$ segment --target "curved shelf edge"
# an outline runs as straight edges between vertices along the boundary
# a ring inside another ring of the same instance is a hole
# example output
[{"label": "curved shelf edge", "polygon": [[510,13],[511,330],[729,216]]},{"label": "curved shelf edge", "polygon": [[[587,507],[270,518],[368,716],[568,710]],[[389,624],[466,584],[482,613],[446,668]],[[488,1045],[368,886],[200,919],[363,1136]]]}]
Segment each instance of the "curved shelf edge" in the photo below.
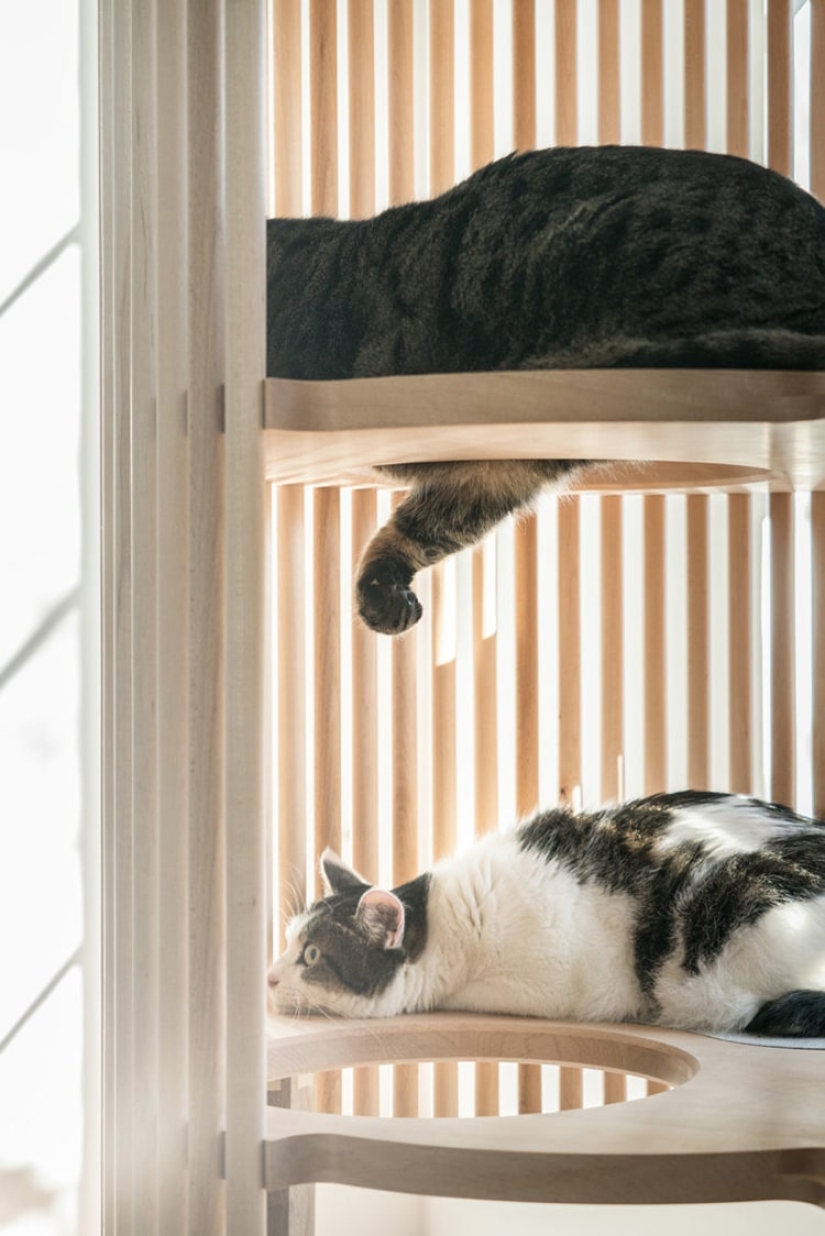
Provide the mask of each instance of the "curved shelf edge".
[{"label": "curved shelf edge", "polygon": [[269,1190],[312,1181],[331,1181],[374,1188],[439,1195],[548,1201],[621,1203],[783,1199],[825,1203],[825,1114],[822,1099],[820,1052],[746,1045],[646,1027],[585,1025],[483,1015],[438,1013],[369,1023],[314,1024],[313,1018],[294,1026],[275,1018],[269,1052],[269,1078],[351,1064],[427,1059],[495,1059],[542,1060],[637,1072],[677,1084],[675,1089],[654,1098],[558,1115],[426,1120],[335,1116],[269,1108],[267,1113],[266,1170]]},{"label": "curved shelf edge", "polygon": [[265,392],[266,468],[271,481],[365,480],[368,465],[413,460],[540,457],[601,459],[611,463],[584,481],[582,488],[619,491],[751,486],[760,483],[776,488],[817,488],[825,483],[825,373],[757,370],[546,370],[510,372],[434,374],[324,382],[267,379]]}]

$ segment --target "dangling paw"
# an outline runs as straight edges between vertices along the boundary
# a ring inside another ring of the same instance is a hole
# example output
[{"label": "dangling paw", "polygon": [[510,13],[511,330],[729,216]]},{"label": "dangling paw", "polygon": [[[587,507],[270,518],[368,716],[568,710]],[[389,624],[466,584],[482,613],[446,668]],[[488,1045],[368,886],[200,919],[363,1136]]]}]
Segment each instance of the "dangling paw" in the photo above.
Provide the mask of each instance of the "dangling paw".
[{"label": "dangling paw", "polygon": [[358,613],[368,627],[380,633],[401,634],[420,620],[423,611],[419,600],[409,586],[412,580],[412,573],[404,562],[385,557],[368,559],[363,565],[356,586]]}]

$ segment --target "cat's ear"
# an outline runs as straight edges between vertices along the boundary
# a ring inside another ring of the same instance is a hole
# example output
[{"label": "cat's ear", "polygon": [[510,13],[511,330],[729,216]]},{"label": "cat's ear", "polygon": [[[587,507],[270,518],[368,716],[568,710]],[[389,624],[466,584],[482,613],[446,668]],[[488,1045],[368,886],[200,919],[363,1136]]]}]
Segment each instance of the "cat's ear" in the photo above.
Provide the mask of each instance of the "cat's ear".
[{"label": "cat's ear", "polygon": [[392,892],[376,888],[370,888],[364,893],[359,902],[356,913],[356,920],[363,928],[372,941],[387,950],[400,948],[403,939],[405,923],[405,913],[403,904]]},{"label": "cat's ear", "polygon": [[361,888],[370,888],[369,882],[351,868],[330,848],[325,848],[319,863],[325,895]]}]

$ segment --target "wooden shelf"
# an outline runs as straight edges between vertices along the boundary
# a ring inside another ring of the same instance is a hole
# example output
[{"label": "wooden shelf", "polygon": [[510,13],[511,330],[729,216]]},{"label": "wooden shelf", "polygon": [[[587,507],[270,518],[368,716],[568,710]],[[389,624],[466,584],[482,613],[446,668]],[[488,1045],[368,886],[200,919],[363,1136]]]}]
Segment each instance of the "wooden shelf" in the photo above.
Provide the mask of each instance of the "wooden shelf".
[{"label": "wooden shelf", "polygon": [[467,1119],[413,1119],[333,1116],[272,1107],[267,1110],[266,1183],[270,1191],[316,1180],[413,1193],[574,1203],[633,1204],[785,1199],[825,1204],[825,1113],[822,1102],[823,1052],[727,1042],[698,1035],[630,1025],[604,1026],[468,1014],[437,1013],[358,1023],[320,1019],[271,1018],[268,1069],[269,1081],[312,1071],[359,1064],[442,1059],[486,1059],[560,1063],[628,1072],[667,1082],[675,1088],[652,1098],[561,1114]]},{"label": "wooden shelf", "polygon": [[283,482],[366,482],[371,464],[444,459],[548,457],[610,460],[578,488],[621,491],[744,487],[759,484],[778,489],[825,487],[825,372],[649,369],[645,370],[555,370],[424,375],[325,382],[267,379],[265,396],[266,466],[268,479]]}]

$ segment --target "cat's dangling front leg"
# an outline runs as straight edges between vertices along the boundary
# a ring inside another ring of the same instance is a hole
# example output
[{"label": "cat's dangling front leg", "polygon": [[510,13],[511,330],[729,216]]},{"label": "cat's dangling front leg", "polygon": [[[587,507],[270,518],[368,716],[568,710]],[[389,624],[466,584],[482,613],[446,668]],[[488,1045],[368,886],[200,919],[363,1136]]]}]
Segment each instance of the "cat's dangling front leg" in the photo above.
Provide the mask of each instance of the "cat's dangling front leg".
[{"label": "cat's dangling front leg", "polygon": [[511,513],[529,504],[544,487],[581,469],[581,461],[526,460],[394,465],[382,469],[401,479],[414,482],[414,488],[367,545],[357,573],[356,600],[359,615],[372,630],[389,634],[402,634],[422,617],[422,607],[410,584],[417,571],[481,540],[483,536]]}]

